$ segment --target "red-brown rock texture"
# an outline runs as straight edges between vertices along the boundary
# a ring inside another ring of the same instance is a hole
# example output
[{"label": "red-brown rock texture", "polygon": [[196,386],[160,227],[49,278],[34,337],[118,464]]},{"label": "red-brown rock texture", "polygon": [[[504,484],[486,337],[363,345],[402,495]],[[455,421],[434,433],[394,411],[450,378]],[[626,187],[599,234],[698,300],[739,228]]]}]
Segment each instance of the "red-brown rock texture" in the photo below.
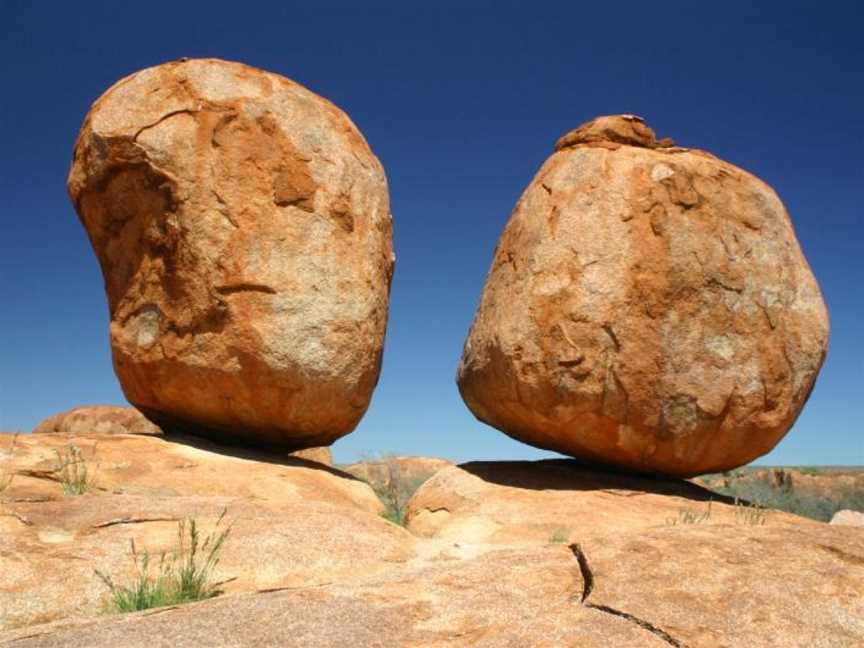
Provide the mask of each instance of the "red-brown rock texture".
[{"label": "red-brown rock texture", "polygon": [[743,465],[772,449],[791,427],[810,393],[827,349],[828,318],[819,288],[800,249],[786,210],[772,189],[752,175],[705,152],[673,146],[670,140],[658,140],[640,118],[627,115],[598,118],[565,135],[520,199],[501,237],[458,371],[459,390],[470,409],[481,420],[528,444],[627,469],[681,476],[724,470]]},{"label": "red-brown rock texture", "polygon": [[[207,534],[224,510],[233,529],[213,580],[226,581],[225,590],[230,593],[284,587],[301,587],[368,576],[412,559],[414,542],[409,533],[379,517],[382,505],[368,485],[340,471],[309,461],[245,449],[231,455],[231,449],[211,442],[179,437],[180,442],[150,435],[126,435],[111,432],[78,435],[72,440],[58,434],[0,435],[0,634],[5,629],[73,616],[98,614],[104,607],[107,590],[93,571],[97,569],[127,580],[135,564],[130,555],[130,540],[154,556],[175,550],[178,520],[196,519]],[[84,495],[64,496],[58,471],[58,453],[67,453],[74,444],[87,470],[89,488]]]},{"label": "red-brown rock texture", "polygon": [[[411,533],[379,517],[380,506],[368,486],[338,471],[295,459],[275,463],[265,453],[245,450],[233,457],[217,444],[183,445],[155,437],[98,435],[76,440],[96,476],[91,493],[64,497],[53,468],[53,451],[68,441],[57,435],[25,435],[16,440],[0,436],[0,477],[7,470],[14,480],[0,498],[0,646],[28,647],[283,646],[364,646],[557,648],[561,647],[814,648],[864,646],[864,534],[857,528],[827,525],[770,510],[760,523],[748,522],[734,502],[683,481],[589,471],[573,461],[479,462],[444,468],[421,487],[409,506]],[[92,570],[105,570],[124,583],[133,577],[129,541],[153,554],[176,549],[177,521],[194,515],[206,534],[224,509],[232,529],[214,574],[226,592],[208,601],[129,614],[103,614],[109,592]],[[687,510],[711,515],[688,524],[673,523]]]},{"label": "red-brown rock texture", "polygon": [[89,434],[123,434],[162,435],[162,430],[134,408],[106,405],[89,405],[76,407],[45,419],[32,430],[33,434],[59,434],[70,436]]},{"label": "red-brown rock texture", "polygon": [[254,441],[297,448],[329,444],[353,429],[366,410],[379,374],[393,264],[391,220],[385,171],[351,120],[331,103],[286,78],[236,63],[206,59],[172,62],[135,73],[112,86],[92,107],[79,133],[68,181],[69,193],[101,264],[109,303],[114,367],[128,400],[159,424],[240,441]]}]

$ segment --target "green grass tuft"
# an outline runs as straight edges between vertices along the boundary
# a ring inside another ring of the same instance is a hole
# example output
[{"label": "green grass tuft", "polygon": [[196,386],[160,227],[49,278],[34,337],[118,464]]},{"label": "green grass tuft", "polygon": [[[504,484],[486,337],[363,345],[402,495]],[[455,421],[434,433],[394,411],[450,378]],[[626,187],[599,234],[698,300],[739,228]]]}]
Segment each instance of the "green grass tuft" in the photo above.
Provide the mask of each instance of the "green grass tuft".
[{"label": "green grass tuft", "polygon": [[152,558],[147,551],[139,552],[131,540],[131,552],[136,572],[131,583],[122,585],[115,582],[111,576],[96,569],[96,575],[110,590],[110,608],[117,612],[129,612],[170,605],[175,605],[208,599],[219,594],[218,583],[212,582],[212,575],[219,561],[219,556],[231,530],[231,526],[222,526],[225,514],[224,509],[210,534],[202,536],[195,519],[183,520],[178,523],[178,544],[175,552],[160,554],[155,573],[151,573]]},{"label": "green grass tuft", "polygon": [[386,455],[379,460],[372,460],[368,463],[383,465],[382,476],[368,479],[367,481],[385,506],[385,510],[381,513],[382,517],[395,524],[406,527],[407,504],[413,495],[432,475],[426,474],[409,478],[404,475],[397,458],[390,455]]},{"label": "green grass tuft", "polygon": [[559,544],[568,543],[570,535],[570,530],[565,528],[558,528],[553,531],[549,538],[549,544]]},{"label": "green grass tuft", "polygon": [[89,472],[88,466],[79,447],[74,445],[69,445],[61,451],[55,450],[56,460],[54,470],[57,474],[64,494],[74,496],[81,495],[91,490],[93,486],[92,477]]}]

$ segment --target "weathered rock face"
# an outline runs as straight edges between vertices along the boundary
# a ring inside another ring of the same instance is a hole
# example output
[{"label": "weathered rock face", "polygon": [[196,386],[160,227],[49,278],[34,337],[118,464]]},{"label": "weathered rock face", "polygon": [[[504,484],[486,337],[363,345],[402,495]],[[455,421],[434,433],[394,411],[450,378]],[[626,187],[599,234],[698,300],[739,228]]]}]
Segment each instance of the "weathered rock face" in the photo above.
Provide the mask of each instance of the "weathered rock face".
[{"label": "weathered rock face", "polygon": [[60,434],[71,436],[90,434],[125,434],[162,435],[162,430],[133,408],[103,405],[94,405],[76,407],[64,412],[51,416],[43,421],[33,429],[33,434]]},{"label": "weathered rock face", "polygon": [[[682,511],[689,511],[705,525],[739,524],[746,510],[729,498],[686,481],[619,474],[586,468],[571,460],[557,459],[532,462],[521,461],[473,462],[445,468],[423,484],[408,503],[407,517],[409,530],[420,536],[466,542],[518,545],[543,543],[555,536],[557,542],[615,537],[627,534],[638,535],[648,529],[677,525]],[[771,526],[822,527],[821,523],[784,512],[773,510],[765,513],[765,522]]]},{"label": "weathered rock face", "polygon": [[[235,523],[216,577],[238,576],[225,595],[208,601],[139,614],[94,616],[95,605],[72,607],[81,598],[94,552],[103,568],[117,569],[111,557],[133,536],[152,547],[165,547],[172,525],[156,515],[172,515],[162,499],[113,492],[39,504],[20,502],[0,523],[19,529],[10,536],[0,533],[0,628],[3,620],[4,589],[30,578],[33,589],[5,595],[7,609],[20,619],[25,608],[49,610],[57,621],[0,632],[0,645],[29,646],[355,646],[609,647],[614,646],[709,648],[743,646],[758,648],[862,645],[864,633],[864,534],[858,529],[826,525],[771,511],[764,525],[736,519],[732,506],[715,500],[710,518],[695,524],[668,524],[663,521],[683,507],[705,510],[707,491],[683,482],[582,470],[572,461],[474,463],[442,469],[417,493],[412,530],[426,512],[424,538],[416,538],[343,500],[351,485],[320,469],[250,466],[260,480],[236,478],[228,485],[202,475],[233,475],[217,456],[194,457],[198,482],[182,478],[184,451],[156,438],[109,437],[107,442],[171,450],[154,468],[172,466],[170,483],[185,493],[193,486],[214,511],[216,492],[262,494],[228,509]],[[114,470],[109,482],[116,491],[121,473],[131,479],[143,467],[134,460],[137,470]],[[39,550],[41,562],[22,579],[22,564]],[[38,481],[21,465],[18,487]],[[480,519],[496,531],[479,535]],[[47,583],[61,603],[46,598]],[[159,474],[145,475],[145,483],[156,484]],[[272,506],[269,518],[259,511]],[[551,535],[564,526],[567,534]]]},{"label": "weathered rock face", "polygon": [[[120,582],[130,582],[135,564],[130,555],[130,539],[153,556],[176,549],[178,520],[194,518],[208,534],[223,511],[232,528],[213,579],[225,582],[226,594],[277,588],[312,587],[335,580],[347,582],[394,568],[413,558],[415,541],[408,533],[378,516],[383,506],[368,485],[344,473],[312,462],[246,450],[230,455],[231,449],[200,440],[184,439],[185,445],[149,435],[77,434],[73,441],[59,434],[0,435],[0,631],[56,619],[99,614],[108,598],[105,586],[93,573],[96,569],[112,575]],[[63,495],[57,459],[73,445],[78,448],[88,476],[89,491],[79,496]]]},{"label": "weathered rock face", "polygon": [[526,443],[586,459],[635,470],[682,476],[731,469],[768,452],[788,431],[806,401],[826,352],[829,322],[819,288],[800,249],[786,211],[775,193],[757,178],[702,151],[673,147],[668,140],[659,141],[639,117],[601,117],[564,136],[521,198],[501,238],[458,371],[459,390],[470,409],[481,420]]},{"label": "weathered rock face", "polygon": [[[104,405],[93,405],[76,407],[45,419],[32,430],[32,434],[60,434],[69,437],[112,434],[131,434],[161,436],[164,432],[135,408]],[[332,466],[332,455],[329,447],[311,447],[291,452],[288,456]]]},{"label": "weathered rock face", "polygon": [[100,262],[108,296],[114,366],[128,400],[160,425],[194,429],[199,433],[297,448],[328,444],[352,430],[366,410],[380,370],[393,260],[388,192],[383,168],[349,118],[331,103],[286,78],[236,63],[209,59],[172,62],[136,73],[115,84],[92,107],[79,134],[68,182],[69,192]]}]

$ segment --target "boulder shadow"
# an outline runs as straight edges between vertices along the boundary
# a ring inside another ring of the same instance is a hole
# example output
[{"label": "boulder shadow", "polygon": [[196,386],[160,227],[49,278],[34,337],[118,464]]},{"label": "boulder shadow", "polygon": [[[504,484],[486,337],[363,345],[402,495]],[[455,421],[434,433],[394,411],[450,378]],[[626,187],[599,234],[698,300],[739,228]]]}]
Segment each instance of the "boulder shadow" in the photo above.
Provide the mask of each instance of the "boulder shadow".
[{"label": "boulder shadow", "polygon": [[560,458],[531,461],[477,461],[460,464],[460,468],[486,482],[519,489],[541,490],[605,491],[624,497],[630,497],[648,494],[675,496],[701,502],[715,501],[734,505],[734,498],[715,492],[684,479],[629,473],[612,468],[586,464],[575,459]]},{"label": "boulder shadow", "polygon": [[170,442],[188,446],[204,451],[242,459],[283,466],[305,468],[319,470],[344,479],[365,483],[360,479],[349,473],[329,465],[304,458],[290,456],[290,450],[273,446],[261,446],[251,447],[247,445],[235,444],[224,441],[217,441],[187,433],[163,429],[163,435],[156,437]]}]

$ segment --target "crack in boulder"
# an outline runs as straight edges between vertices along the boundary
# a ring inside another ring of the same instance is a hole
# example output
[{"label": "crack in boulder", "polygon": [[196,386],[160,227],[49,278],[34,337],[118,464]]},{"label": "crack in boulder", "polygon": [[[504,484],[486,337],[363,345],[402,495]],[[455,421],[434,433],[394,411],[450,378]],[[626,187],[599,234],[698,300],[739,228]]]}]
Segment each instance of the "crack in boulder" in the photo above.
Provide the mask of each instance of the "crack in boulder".
[{"label": "crack in boulder", "polygon": [[136,142],[141,133],[145,131],[153,128],[164,122],[166,120],[178,114],[183,114],[194,115],[196,111],[190,108],[182,108],[184,109],[179,109],[169,112],[162,116],[157,120],[138,129],[138,131],[132,136],[131,141]]},{"label": "crack in boulder", "polygon": [[627,620],[650,632],[676,648],[689,648],[686,644],[673,637],[669,633],[647,621],[631,614],[606,605],[590,603],[586,601],[594,589],[594,575],[590,568],[586,555],[578,543],[569,544],[569,548],[578,562],[583,584],[580,602],[583,606],[619,617]]}]

